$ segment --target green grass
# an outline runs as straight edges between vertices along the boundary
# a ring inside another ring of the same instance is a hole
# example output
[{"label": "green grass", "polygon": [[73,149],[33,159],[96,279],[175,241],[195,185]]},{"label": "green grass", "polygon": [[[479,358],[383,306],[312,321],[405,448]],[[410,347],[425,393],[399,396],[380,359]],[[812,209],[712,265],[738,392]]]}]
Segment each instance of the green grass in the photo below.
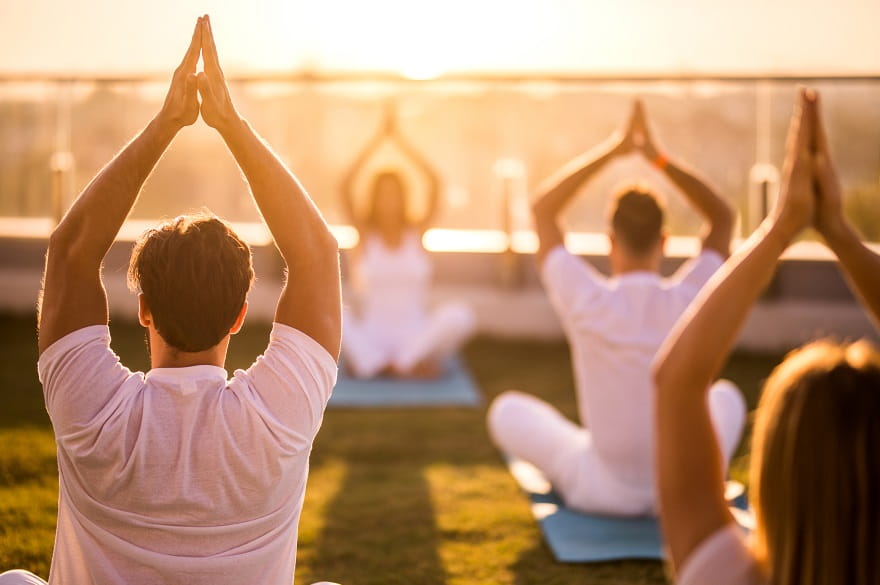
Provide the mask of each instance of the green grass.
[{"label": "green grass", "polygon": [[[588,565],[562,565],[555,563],[543,543],[526,501],[488,440],[484,423],[485,409],[446,409],[422,410],[328,411],[314,448],[306,500],[301,520],[296,583],[327,579],[350,585],[437,584],[665,584],[664,567],[655,562],[629,562]],[[57,475],[52,434],[36,374],[35,324],[32,318],[0,316],[0,387],[4,392],[0,414],[0,570],[24,567],[46,578],[53,544],[57,495]],[[566,344],[477,340],[467,347],[464,355],[487,400],[512,387],[541,396],[574,418],[575,410],[572,376]],[[724,374],[742,386],[753,408],[760,383],[780,356],[736,355]],[[148,366],[141,329],[129,323],[112,323],[113,347],[133,370]],[[227,369],[246,367],[267,343],[268,326],[252,325],[233,339]],[[734,475],[743,479],[748,457],[742,453],[734,462]]]}]

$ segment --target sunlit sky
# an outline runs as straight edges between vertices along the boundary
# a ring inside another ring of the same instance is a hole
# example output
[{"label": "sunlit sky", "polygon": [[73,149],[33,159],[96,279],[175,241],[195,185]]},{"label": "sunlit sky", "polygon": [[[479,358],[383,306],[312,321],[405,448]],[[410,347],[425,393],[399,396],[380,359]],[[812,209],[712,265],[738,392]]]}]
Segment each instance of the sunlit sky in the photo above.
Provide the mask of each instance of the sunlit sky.
[{"label": "sunlit sky", "polygon": [[196,15],[210,12],[223,61],[230,72],[310,70],[323,71],[381,70],[419,77],[459,71],[597,73],[763,73],[880,74],[880,0],[439,0],[149,0],[0,0],[0,72],[160,73],[174,66],[185,49]]}]

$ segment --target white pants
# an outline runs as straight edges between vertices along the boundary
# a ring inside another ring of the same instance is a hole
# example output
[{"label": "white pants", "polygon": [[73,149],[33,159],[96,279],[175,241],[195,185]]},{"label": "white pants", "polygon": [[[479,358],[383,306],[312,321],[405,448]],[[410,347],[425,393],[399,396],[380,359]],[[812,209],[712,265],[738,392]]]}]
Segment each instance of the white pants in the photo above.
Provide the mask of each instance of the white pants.
[{"label": "white pants", "polygon": [[47,585],[46,581],[43,580],[32,573],[22,570],[12,570],[0,574],[0,585]]},{"label": "white pants", "polygon": [[[531,395],[509,390],[498,396],[490,406],[487,416],[490,436],[501,451],[510,456],[525,460],[539,468],[546,476],[568,507],[585,512],[627,516],[656,515],[656,499],[654,486],[634,486],[620,481],[599,456],[593,447],[590,431],[569,421],[549,404]],[[720,380],[709,390],[708,399],[713,424],[721,448],[725,470],[739,442],[746,418],[746,405],[738,388],[730,381]]]},{"label": "white pants", "polygon": [[384,331],[381,324],[373,324],[362,321],[348,311],[344,313],[342,344],[343,355],[351,372],[358,378],[372,378],[390,366],[401,372],[407,372],[426,360],[441,361],[454,353],[472,334],[475,328],[475,315],[470,307],[460,303],[451,303],[441,306],[428,315],[425,321],[409,331]]}]

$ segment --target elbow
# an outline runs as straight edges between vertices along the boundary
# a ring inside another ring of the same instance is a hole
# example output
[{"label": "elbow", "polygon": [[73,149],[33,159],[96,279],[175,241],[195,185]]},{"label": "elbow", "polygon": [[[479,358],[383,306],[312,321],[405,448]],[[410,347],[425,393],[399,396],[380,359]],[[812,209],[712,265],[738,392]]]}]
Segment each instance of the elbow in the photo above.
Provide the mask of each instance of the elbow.
[{"label": "elbow", "polygon": [[659,392],[660,388],[666,383],[666,373],[663,367],[663,361],[658,362],[656,359],[652,364],[651,371],[651,376],[652,382],[656,390]]},{"label": "elbow", "polygon": [[49,237],[47,248],[47,258],[51,261],[57,260],[66,261],[79,256],[78,250],[81,246],[76,235],[62,222],[53,231]]},{"label": "elbow", "polygon": [[80,234],[70,232],[59,227],[49,236],[45,259],[45,270],[58,273],[83,274],[88,270],[99,269],[104,255],[96,252],[94,248],[86,244]]},{"label": "elbow", "polygon": [[720,227],[732,232],[735,220],[735,213],[733,208],[726,200],[719,200],[719,203],[714,213],[713,222],[716,226]]},{"label": "elbow", "polygon": [[652,382],[658,395],[663,394],[665,390],[673,383],[671,379],[674,373],[669,360],[668,361],[666,352],[661,351],[655,357],[652,364],[651,369]]},{"label": "elbow", "polygon": [[326,228],[315,241],[312,247],[312,253],[314,257],[319,259],[324,262],[339,264],[339,259],[340,247],[338,241],[329,228]]},{"label": "elbow", "polygon": [[551,216],[549,207],[544,197],[541,197],[531,204],[531,212],[536,224]]},{"label": "elbow", "polygon": [[322,238],[321,245],[328,255],[338,256],[340,249],[339,242],[328,226]]},{"label": "elbow", "polygon": [[321,229],[316,229],[306,237],[301,233],[299,238],[285,233],[284,239],[276,239],[276,246],[286,266],[290,269],[297,269],[305,267],[328,266],[333,265],[339,267],[339,244],[335,237],[326,225]]},{"label": "elbow", "polygon": [[48,251],[51,253],[58,253],[69,248],[71,243],[71,237],[63,223],[60,224],[53,230],[48,239]]}]

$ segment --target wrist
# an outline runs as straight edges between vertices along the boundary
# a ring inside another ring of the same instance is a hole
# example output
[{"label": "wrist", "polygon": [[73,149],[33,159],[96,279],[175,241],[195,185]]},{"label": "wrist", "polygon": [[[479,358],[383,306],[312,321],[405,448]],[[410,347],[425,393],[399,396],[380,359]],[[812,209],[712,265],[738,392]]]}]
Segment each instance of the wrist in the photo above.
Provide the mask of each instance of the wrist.
[{"label": "wrist", "polygon": [[247,129],[247,121],[236,112],[235,114],[224,120],[222,124],[218,125],[216,128],[226,142],[234,141],[241,136],[243,132]]},{"label": "wrist", "polygon": [[832,248],[853,238],[859,239],[849,224],[842,216],[839,216],[831,221],[825,222],[818,226],[818,230],[828,245]]},{"label": "wrist", "polygon": [[591,152],[597,152],[601,153],[598,158],[612,158],[622,153],[625,149],[625,137],[615,133],[606,140],[601,146]]},{"label": "wrist", "polygon": [[782,250],[786,249],[805,228],[802,224],[785,215],[770,216],[762,224],[765,238],[772,238],[782,246]]},{"label": "wrist", "polygon": [[653,152],[646,152],[646,154],[649,159],[652,166],[658,170],[662,171],[666,170],[670,162],[668,157],[666,154],[656,150],[651,151]]},{"label": "wrist", "polygon": [[147,131],[151,133],[158,139],[165,142],[170,142],[183,127],[180,123],[176,122],[164,113],[160,111],[147,126]]}]

